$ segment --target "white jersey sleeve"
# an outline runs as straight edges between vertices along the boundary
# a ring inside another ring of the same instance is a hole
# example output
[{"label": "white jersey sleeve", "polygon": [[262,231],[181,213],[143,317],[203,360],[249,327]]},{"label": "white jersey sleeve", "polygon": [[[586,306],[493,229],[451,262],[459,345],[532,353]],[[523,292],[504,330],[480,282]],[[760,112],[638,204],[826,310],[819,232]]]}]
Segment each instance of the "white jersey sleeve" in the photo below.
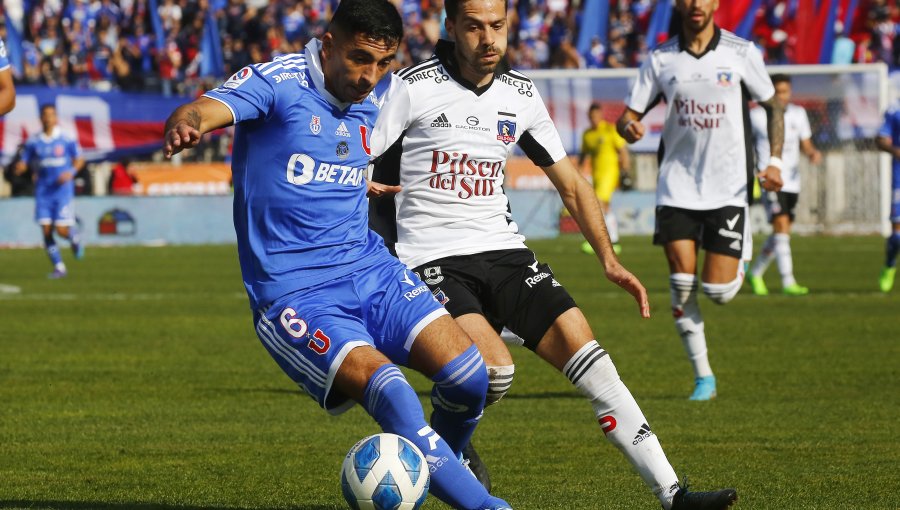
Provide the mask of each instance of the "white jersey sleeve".
[{"label": "white jersey sleeve", "polygon": [[636,112],[643,114],[647,112],[657,101],[662,92],[659,85],[654,56],[652,52],[641,65],[638,77],[633,86],[625,102],[627,107]]},{"label": "white jersey sleeve", "polygon": [[559,135],[546,107],[535,88],[534,93],[536,97],[531,103],[534,107],[532,124],[519,139],[518,145],[535,165],[541,167],[547,167],[568,157]]},{"label": "white jersey sleeve", "polygon": [[383,103],[370,140],[371,158],[377,158],[383,155],[402,135],[412,123],[412,105],[408,84],[396,75],[392,73],[390,87],[384,98]]},{"label": "white jersey sleeve", "polygon": [[748,44],[745,73],[743,77],[743,81],[753,98],[758,101],[766,101],[774,96],[775,91],[774,86],[766,69],[761,52],[754,44]]}]

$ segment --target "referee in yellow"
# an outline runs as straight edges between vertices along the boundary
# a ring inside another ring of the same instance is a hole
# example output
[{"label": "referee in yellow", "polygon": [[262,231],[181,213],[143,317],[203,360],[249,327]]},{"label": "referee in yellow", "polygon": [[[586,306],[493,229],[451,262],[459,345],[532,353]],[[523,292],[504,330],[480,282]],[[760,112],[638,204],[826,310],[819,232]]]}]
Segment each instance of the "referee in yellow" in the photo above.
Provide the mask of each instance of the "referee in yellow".
[{"label": "referee in yellow", "polygon": [[[615,124],[603,120],[601,104],[595,102],[590,107],[588,113],[591,127],[583,133],[578,167],[582,168],[587,157],[591,157],[593,187],[600,203],[606,220],[607,229],[616,255],[622,251],[619,242],[617,222],[614,214],[610,210],[610,203],[613,193],[619,185],[620,173],[627,173],[630,167],[630,159],[626,141],[617,133]],[[588,254],[594,254],[593,248],[585,241],[582,245],[582,251]]]}]

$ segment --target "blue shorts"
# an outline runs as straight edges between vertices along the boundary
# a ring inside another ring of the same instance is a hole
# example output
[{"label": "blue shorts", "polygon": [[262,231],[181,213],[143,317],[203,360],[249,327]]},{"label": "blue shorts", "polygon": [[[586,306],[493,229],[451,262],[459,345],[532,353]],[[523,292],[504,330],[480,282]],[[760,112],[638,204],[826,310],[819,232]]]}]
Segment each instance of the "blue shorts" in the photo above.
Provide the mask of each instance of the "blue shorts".
[{"label": "blue shorts", "polygon": [[73,206],[71,197],[60,198],[54,197],[36,197],[35,220],[39,225],[49,225],[70,226],[75,224],[75,219]]},{"label": "blue shorts", "polygon": [[427,286],[398,260],[380,264],[324,284],[285,295],[254,314],[256,331],[264,346],[286,374],[331,414],[341,414],[355,403],[339,393],[330,391],[336,372],[347,355],[353,348],[369,345],[383,353],[394,363],[406,366],[410,349],[417,335],[430,323],[447,312],[436,300]]}]

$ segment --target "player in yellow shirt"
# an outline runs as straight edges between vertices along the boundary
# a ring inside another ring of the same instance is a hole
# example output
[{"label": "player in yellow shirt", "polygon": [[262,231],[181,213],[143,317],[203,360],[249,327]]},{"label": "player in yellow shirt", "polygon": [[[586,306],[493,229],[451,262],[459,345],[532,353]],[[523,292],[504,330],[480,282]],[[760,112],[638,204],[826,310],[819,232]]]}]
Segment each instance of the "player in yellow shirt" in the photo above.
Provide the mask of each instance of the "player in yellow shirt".
[{"label": "player in yellow shirt", "polygon": [[[627,172],[630,167],[630,159],[626,141],[617,133],[615,125],[603,120],[601,104],[594,102],[588,110],[591,127],[584,132],[578,166],[582,168],[587,156],[591,158],[593,186],[606,220],[607,229],[616,255],[622,251],[619,242],[617,223],[615,216],[610,210],[610,203],[613,193],[619,185],[620,177],[620,172]],[[595,253],[590,245],[585,241],[582,245],[582,251],[589,254]]]}]

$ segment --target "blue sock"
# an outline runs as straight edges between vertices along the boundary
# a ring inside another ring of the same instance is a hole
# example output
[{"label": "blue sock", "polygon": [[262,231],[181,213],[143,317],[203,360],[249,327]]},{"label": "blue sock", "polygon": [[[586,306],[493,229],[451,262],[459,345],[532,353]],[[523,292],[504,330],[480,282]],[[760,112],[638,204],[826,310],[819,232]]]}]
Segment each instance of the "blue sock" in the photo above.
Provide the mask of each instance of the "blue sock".
[{"label": "blue sock", "polygon": [[895,267],[898,255],[900,252],[900,232],[895,232],[887,239],[886,246],[886,267],[891,268]]},{"label": "blue sock", "polygon": [[488,384],[487,372],[481,356],[476,346],[472,345],[460,355],[446,365],[432,378],[434,385],[431,398],[434,410],[431,419],[431,425],[438,434],[444,438],[455,454],[459,455],[463,448],[468,444],[482,414],[484,406]]},{"label": "blue sock", "polygon": [[59,250],[52,235],[45,238],[45,248],[46,252],[52,263],[55,268],[62,263],[62,258]]},{"label": "blue sock", "polygon": [[364,407],[385,432],[397,434],[409,440],[419,448],[425,456],[428,463],[431,477],[430,490],[440,500],[457,509],[476,510],[493,507],[496,498],[491,498],[483,486],[462,465],[445,441],[425,423],[423,410],[418,397],[396,365],[386,364],[377,370],[367,384],[363,401]]}]

